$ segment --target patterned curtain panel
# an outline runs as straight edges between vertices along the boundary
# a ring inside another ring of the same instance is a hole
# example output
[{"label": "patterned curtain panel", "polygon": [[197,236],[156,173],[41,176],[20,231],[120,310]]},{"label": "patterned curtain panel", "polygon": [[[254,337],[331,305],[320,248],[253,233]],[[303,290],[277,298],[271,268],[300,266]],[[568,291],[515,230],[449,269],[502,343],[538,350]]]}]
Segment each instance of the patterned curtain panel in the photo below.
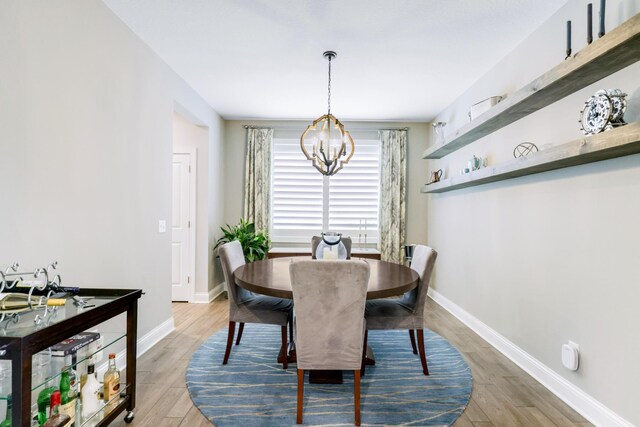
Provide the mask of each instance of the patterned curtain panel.
[{"label": "patterned curtain panel", "polygon": [[248,139],[247,144],[247,151],[245,167],[244,217],[255,224],[257,230],[269,231],[270,217],[270,196],[271,178],[271,151],[273,135],[273,129],[257,129],[249,128],[247,134]]},{"label": "patterned curtain panel", "polygon": [[407,130],[381,130],[380,134],[381,142],[381,175],[380,198],[380,243],[381,259],[390,262],[403,263],[403,247],[405,243],[406,203],[406,176]]}]

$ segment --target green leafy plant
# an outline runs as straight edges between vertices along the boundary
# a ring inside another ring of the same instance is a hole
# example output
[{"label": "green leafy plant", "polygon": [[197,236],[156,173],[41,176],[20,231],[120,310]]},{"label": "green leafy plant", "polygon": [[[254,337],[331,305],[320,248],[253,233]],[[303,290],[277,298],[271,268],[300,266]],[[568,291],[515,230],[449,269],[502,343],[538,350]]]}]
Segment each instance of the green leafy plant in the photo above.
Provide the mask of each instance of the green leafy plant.
[{"label": "green leafy plant", "polygon": [[214,249],[229,241],[237,240],[241,243],[244,255],[247,262],[251,262],[266,258],[270,245],[270,241],[267,233],[260,231],[256,232],[255,225],[247,220],[241,218],[239,224],[232,226],[226,224],[226,227],[220,227],[223,233],[222,237],[218,239]]}]

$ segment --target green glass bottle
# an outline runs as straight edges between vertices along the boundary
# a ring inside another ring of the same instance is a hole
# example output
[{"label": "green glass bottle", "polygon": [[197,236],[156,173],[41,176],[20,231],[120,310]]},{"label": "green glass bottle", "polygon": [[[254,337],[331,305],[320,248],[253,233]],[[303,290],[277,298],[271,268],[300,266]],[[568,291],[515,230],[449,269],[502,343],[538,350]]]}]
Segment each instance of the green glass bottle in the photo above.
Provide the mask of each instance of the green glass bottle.
[{"label": "green glass bottle", "polygon": [[57,388],[51,384],[50,380],[45,386],[45,388],[38,394],[37,403],[38,413],[37,417],[39,426],[42,426],[46,421],[48,417],[48,413],[51,399],[51,396],[53,392],[57,391]]},{"label": "green glass bottle", "polygon": [[12,425],[12,396],[8,394],[7,401],[7,407],[5,420],[1,423],[0,422],[0,427],[11,427]]},{"label": "green glass bottle", "polygon": [[66,366],[62,372],[60,382],[61,404],[59,410],[60,414],[68,414],[71,420],[69,426],[75,426],[75,420],[77,400],[77,392],[75,387],[76,377],[75,372],[73,371],[71,366]]}]

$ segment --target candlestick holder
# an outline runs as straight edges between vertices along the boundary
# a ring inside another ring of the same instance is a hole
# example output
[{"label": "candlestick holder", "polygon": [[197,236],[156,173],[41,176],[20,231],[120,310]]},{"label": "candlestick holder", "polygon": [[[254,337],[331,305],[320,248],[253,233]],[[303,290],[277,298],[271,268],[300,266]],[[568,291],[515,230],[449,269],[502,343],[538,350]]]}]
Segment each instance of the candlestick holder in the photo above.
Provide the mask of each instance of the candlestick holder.
[{"label": "candlestick holder", "polygon": [[605,18],[606,4],[606,0],[601,0],[600,2],[599,23],[599,31],[598,36],[599,38],[604,36],[605,34]]},{"label": "candlestick holder", "polygon": [[566,52],[565,50],[566,55],[565,60],[571,57],[572,50],[571,43],[572,30],[571,29],[571,22],[569,19],[566,23],[566,32],[567,30],[566,39]]},{"label": "candlestick holder", "polygon": [[591,44],[593,40],[593,19],[592,14],[593,6],[592,2],[587,5],[587,44]]},{"label": "candlestick holder", "polygon": [[358,249],[362,249],[366,248],[367,244],[367,219],[362,217],[359,221],[358,238]]}]

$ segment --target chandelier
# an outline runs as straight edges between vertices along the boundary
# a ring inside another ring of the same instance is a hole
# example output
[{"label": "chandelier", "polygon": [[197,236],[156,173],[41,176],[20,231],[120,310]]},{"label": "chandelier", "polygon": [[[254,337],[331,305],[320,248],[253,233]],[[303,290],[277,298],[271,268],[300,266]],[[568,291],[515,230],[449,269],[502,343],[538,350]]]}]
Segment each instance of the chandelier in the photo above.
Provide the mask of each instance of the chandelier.
[{"label": "chandelier", "polygon": [[300,139],[300,145],[303,152],[306,157],[321,174],[328,176],[332,176],[342,169],[344,165],[348,163],[354,153],[354,142],[349,133],[344,129],[344,125],[335,117],[331,113],[331,61],[337,57],[336,52],[330,51],[326,51],[322,55],[329,60],[328,71],[328,106],[327,113],[317,119],[305,130]]}]

